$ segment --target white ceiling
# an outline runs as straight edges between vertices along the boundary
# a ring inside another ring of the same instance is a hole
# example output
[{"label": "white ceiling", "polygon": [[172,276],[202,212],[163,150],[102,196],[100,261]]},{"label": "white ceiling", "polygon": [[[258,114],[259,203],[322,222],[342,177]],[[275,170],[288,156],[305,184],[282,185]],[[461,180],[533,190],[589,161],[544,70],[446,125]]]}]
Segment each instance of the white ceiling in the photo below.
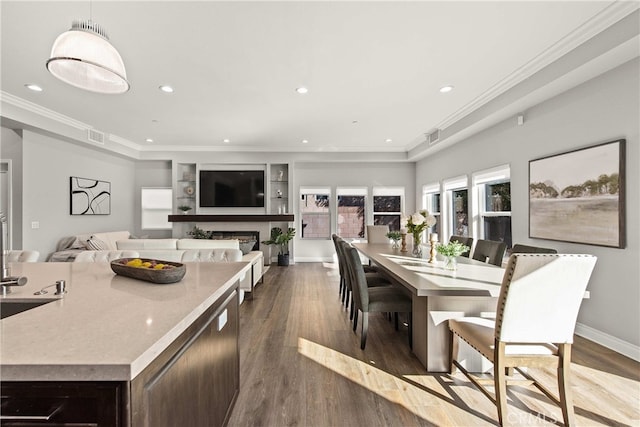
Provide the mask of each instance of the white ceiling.
[{"label": "white ceiling", "polygon": [[[141,150],[183,149],[277,151],[333,151],[406,152],[424,141],[424,132],[449,125],[538,71],[531,64],[546,64],[569,37],[585,32],[611,7],[612,1],[495,1],[332,2],[284,1],[280,2],[210,1],[115,1],[34,2],[1,1],[2,37],[1,92],[36,104],[115,136]],[[68,86],[50,75],[44,66],[55,38],[70,27],[72,20],[89,18],[91,5],[93,20],[103,26],[125,62],[131,90],[123,95],[99,95]],[[162,83],[172,85],[176,92],[167,95],[157,90]],[[45,89],[35,94],[23,86],[34,82]],[[456,88],[446,95],[439,92],[440,86],[452,85]],[[309,88],[309,94],[299,95],[294,90],[301,85]]]}]

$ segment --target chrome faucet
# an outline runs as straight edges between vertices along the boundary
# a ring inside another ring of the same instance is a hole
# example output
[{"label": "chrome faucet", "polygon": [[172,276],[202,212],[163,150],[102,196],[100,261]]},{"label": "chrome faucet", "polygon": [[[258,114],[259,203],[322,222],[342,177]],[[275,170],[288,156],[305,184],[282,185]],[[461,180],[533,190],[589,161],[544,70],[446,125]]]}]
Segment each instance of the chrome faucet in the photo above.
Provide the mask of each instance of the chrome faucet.
[{"label": "chrome faucet", "polygon": [[0,269],[1,267],[0,275],[1,295],[4,296],[11,292],[11,286],[24,286],[27,282],[27,278],[23,276],[11,276],[7,263],[5,251],[5,238],[7,227],[6,217],[3,212],[0,212]]}]

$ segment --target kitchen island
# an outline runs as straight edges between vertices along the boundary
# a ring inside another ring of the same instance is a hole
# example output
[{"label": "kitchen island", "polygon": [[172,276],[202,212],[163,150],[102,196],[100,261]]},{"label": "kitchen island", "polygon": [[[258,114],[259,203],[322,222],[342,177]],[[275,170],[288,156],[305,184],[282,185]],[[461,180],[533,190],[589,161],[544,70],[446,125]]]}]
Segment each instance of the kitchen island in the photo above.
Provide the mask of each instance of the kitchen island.
[{"label": "kitchen island", "polygon": [[[186,275],[179,283],[159,285],[115,275],[107,263],[28,263],[11,265],[12,274],[28,277],[27,286],[13,287],[13,292],[0,300],[2,304],[38,300],[51,301],[0,321],[0,377],[2,392],[2,425],[21,422],[6,417],[51,415],[51,425],[60,425],[65,422],[87,425],[155,426],[190,425],[223,425],[233,406],[239,388],[238,311],[238,281],[251,268],[248,263],[186,263]],[[47,288],[48,294],[38,295],[33,294],[59,280],[65,280],[67,293],[62,296],[54,296],[55,286]]]}]

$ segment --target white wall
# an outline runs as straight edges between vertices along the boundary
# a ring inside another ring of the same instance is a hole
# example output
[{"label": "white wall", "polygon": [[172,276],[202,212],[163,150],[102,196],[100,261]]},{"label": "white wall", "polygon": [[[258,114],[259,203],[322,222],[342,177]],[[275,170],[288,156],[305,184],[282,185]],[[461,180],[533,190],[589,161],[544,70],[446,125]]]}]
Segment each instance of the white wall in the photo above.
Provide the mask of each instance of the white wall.
[{"label": "white wall", "polygon": [[[591,298],[583,302],[578,321],[578,333],[638,359],[640,355],[640,236],[640,151],[639,147],[640,109],[639,60],[636,59],[524,112],[525,122],[523,126],[517,126],[515,117],[510,119],[419,162],[416,171],[416,187],[446,178],[476,171],[507,163],[511,164],[512,229],[514,242],[551,247],[567,253],[589,253],[598,256],[598,261],[589,286]],[[614,140],[619,138],[627,139],[626,170],[626,226],[627,248],[619,249],[534,239],[528,238],[528,162],[533,159],[599,143]]]},{"label": "white wall", "polygon": [[[139,195],[135,185],[134,161],[53,138],[29,131],[23,130],[23,183],[22,187],[23,201],[23,248],[39,250],[41,261],[46,259],[47,255],[55,251],[55,246],[59,238],[76,234],[104,231],[132,230],[136,199]],[[70,203],[69,180],[71,176],[102,180],[111,182],[111,215],[70,215]],[[32,229],[30,224],[34,221],[39,222],[39,229]]]},{"label": "white wall", "polygon": [[[335,251],[332,240],[301,240],[300,235],[300,221],[298,197],[300,188],[305,186],[324,187],[330,187],[332,191],[332,202],[330,206],[332,217],[332,232],[336,232],[335,225],[336,210],[335,201],[336,187],[348,187],[352,186],[373,188],[379,186],[405,187],[405,199],[404,208],[405,212],[413,212],[415,208],[415,163],[335,163],[316,162],[312,163],[296,163],[294,169],[293,197],[294,203],[294,212],[296,216],[296,237],[294,241],[296,262],[311,261],[332,260]],[[368,198],[367,202],[372,203],[372,199]]]}]

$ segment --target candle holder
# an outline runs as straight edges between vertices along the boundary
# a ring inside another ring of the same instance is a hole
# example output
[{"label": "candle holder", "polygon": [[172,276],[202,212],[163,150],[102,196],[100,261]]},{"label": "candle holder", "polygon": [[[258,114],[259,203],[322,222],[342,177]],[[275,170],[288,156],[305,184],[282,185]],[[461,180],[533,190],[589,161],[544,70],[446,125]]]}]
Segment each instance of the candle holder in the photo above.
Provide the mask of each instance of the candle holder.
[{"label": "candle holder", "polygon": [[430,236],[430,257],[427,263],[434,264],[437,262],[436,259],[436,247],[438,242],[437,237],[437,236],[432,233]]},{"label": "candle holder", "polygon": [[406,233],[402,233],[401,236],[401,252],[405,253],[406,251],[407,253],[406,237]]}]

